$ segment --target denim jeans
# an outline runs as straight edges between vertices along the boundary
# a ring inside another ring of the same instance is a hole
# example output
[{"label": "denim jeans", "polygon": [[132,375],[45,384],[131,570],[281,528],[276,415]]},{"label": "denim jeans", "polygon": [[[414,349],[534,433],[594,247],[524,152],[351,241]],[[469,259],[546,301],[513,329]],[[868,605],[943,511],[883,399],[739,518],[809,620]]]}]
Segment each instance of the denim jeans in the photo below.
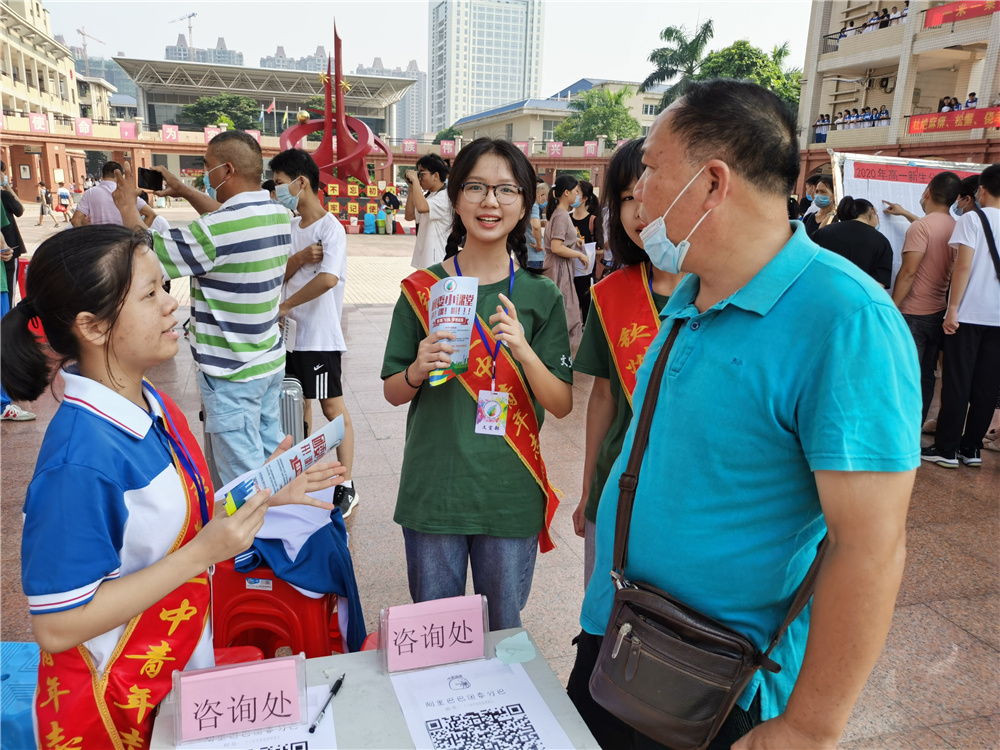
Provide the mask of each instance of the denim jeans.
[{"label": "denim jeans", "polygon": [[927,315],[903,315],[915,342],[921,374],[922,408],[922,422],[926,421],[928,412],[933,396],[935,385],[935,372],[939,353],[942,347],[944,334],[942,326],[944,311]]},{"label": "denim jeans", "polygon": [[197,376],[205,411],[205,425],[206,439],[210,440],[213,455],[219,477],[224,484],[251,470],[259,468],[274,451],[284,437],[280,422],[280,389],[285,370],[279,369],[272,374],[255,380],[236,382],[205,375],[200,370]]},{"label": "denim jeans", "polygon": [[[10,308],[9,303],[9,292],[2,292],[0,295],[0,318],[6,315]],[[7,405],[11,403],[11,400],[4,389],[0,385],[0,411],[6,409]]]},{"label": "denim jeans", "polygon": [[521,627],[520,612],[526,604],[530,593],[538,542],[537,536],[526,538],[511,538],[477,535],[427,534],[403,527],[409,586],[411,597],[415,603],[437,599],[465,595],[467,571],[471,559],[474,592],[487,596],[490,630]]}]

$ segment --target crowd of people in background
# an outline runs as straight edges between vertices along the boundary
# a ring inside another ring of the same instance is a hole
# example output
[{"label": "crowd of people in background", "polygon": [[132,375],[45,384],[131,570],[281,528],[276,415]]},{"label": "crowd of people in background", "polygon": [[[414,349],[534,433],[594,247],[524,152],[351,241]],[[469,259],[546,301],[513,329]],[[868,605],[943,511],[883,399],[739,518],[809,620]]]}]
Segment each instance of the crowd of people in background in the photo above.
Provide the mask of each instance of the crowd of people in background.
[{"label": "crowd of people in background", "polygon": [[939,100],[937,112],[959,111],[965,109],[974,109],[978,107],[978,99],[975,92],[970,92],[963,105],[957,97],[944,97]]},{"label": "crowd of people in background", "polygon": [[853,20],[846,22],[838,35],[838,41],[846,37],[864,34],[898,25],[907,22],[909,1],[906,0],[901,10],[898,6],[893,6],[889,9],[883,8],[880,13],[878,10],[873,11],[870,17],[856,25]]},{"label": "crowd of people in background", "polygon": [[889,125],[890,113],[887,105],[883,105],[879,108],[863,107],[860,111],[856,108],[838,111],[833,120],[829,114],[820,114],[814,123],[815,143],[821,143],[826,142],[831,126],[836,130],[848,130],[872,127],[884,127]]},{"label": "crowd of people in background", "polygon": [[[940,172],[931,179],[920,200],[922,216],[887,200],[882,213],[906,218],[910,223],[902,249],[902,264],[893,280],[893,254],[887,238],[879,232],[880,212],[870,201],[846,195],[834,208],[834,187],[831,175],[813,175],[806,181],[806,195],[797,208],[808,235],[815,243],[850,260],[888,291],[907,321],[916,344],[920,365],[924,432],[936,435],[935,444],[923,450],[922,459],[944,467],[979,466],[981,447],[1000,451],[1000,410],[1000,377],[1000,260],[993,237],[1000,235],[1000,165],[993,165],[980,174],[961,179],[951,171]],[[935,372],[941,352],[945,358],[940,412],[937,419],[926,419],[935,388]]]}]

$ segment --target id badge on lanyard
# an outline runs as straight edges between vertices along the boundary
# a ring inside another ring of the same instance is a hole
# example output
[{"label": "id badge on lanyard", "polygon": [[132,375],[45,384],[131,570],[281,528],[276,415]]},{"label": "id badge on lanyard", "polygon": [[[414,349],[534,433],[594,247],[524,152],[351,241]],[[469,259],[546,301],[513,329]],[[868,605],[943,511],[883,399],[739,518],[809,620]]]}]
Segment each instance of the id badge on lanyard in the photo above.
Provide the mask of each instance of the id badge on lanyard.
[{"label": "id badge on lanyard", "polygon": [[504,436],[506,432],[506,425],[508,413],[508,393],[494,390],[483,390],[479,392],[475,429],[476,434]]},{"label": "id badge on lanyard", "polygon": [[[498,340],[494,351],[489,352],[492,358],[492,377],[491,390],[481,390],[478,397],[475,427],[475,433],[503,437],[506,433],[506,426],[508,413],[509,393],[496,390],[496,361],[499,354],[502,341]],[[512,298],[514,275],[513,258],[509,263],[509,286],[508,297]],[[488,348],[487,339],[477,314],[475,324],[484,345]],[[457,276],[462,276],[457,254],[454,259]]]}]

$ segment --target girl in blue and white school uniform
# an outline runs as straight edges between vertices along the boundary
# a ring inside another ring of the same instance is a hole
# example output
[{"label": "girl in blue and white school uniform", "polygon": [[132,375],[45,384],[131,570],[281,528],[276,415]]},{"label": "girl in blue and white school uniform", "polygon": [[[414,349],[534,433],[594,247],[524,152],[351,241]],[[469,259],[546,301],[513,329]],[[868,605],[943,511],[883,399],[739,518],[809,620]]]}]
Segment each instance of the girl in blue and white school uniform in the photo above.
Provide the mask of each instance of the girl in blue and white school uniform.
[{"label": "girl in blue and white school uniform", "polygon": [[[65,394],[46,431],[25,501],[21,555],[22,583],[30,607],[32,629],[41,652],[33,716],[36,729],[50,740],[55,732],[82,747],[121,747],[124,736],[136,747],[149,745],[155,708],[170,690],[172,670],[213,666],[208,569],[217,562],[234,556],[251,546],[268,506],[294,502],[334,509],[303,494],[328,488],[343,469],[316,463],[278,493],[258,492],[231,516],[217,509],[204,457],[177,405],[144,379],[147,369],[173,358],[178,348],[177,302],[162,289],[162,271],[147,234],[111,224],[71,228],[44,241],[33,257],[26,298],[2,320],[0,380],[12,397],[32,401],[42,395],[54,376],[53,361],[61,363]],[[43,327],[48,344],[44,347],[28,328],[36,317]]]}]

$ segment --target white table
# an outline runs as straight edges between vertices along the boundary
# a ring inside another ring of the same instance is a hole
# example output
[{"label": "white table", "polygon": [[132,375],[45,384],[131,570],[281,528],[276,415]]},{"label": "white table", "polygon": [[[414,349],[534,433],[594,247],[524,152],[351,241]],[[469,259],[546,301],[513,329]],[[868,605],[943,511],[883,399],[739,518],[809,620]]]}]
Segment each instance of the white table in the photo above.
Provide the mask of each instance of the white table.
[{"label": "white table", "polygon": [[[341,672],[346,674],[344,686],[331,704],[339,749],[343,750],[368,749],[398,750],[415,748],[389,676],[382,672],[379,651],[366,651],[307,660],[307,685],[329,685]],[[522,665],[550,710],[577,750],[599,750],[599,746],[543,656],[539,651],[534,659]],[[148,750],[164,750],[175,747],[174,716],[176,704],[170,695],[161,705]],[[487,633],[491,655],[498,642],[521,631],[515,629]],[[330,677],[323,674],[330,670]]]}]

